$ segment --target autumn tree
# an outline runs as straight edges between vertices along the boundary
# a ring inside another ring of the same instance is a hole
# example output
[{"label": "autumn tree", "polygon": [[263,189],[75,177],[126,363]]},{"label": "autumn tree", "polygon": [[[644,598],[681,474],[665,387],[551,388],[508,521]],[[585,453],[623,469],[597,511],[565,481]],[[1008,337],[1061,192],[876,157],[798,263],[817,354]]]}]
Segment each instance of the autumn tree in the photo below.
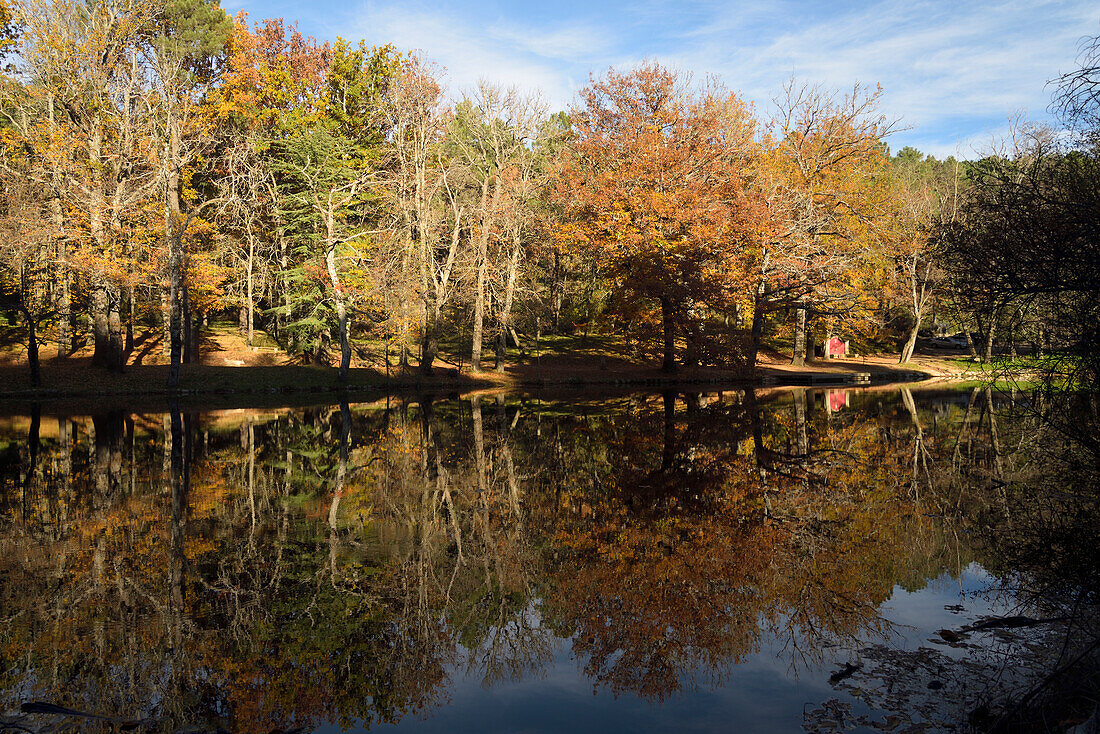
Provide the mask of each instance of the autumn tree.
[{"label": "autumn tree", "polygon": [[188,168],[211,146],[211,138],[198,104],[213,83],[233,24],[216,3],[205,0],[173,0],[163,8],[151,30],[146,53],[153,89],[157,98],[155,135],[158,139],[159,173],[163,194],[164,239],[169,286],[168,293],[171,368],[168,380],[169,387],[178,385],[181,364],[187,356],[194,357],[187,257],[185,242],[188,228],[201,209],[213,201],[192,202],[192,212],[183,212],[186,195],[183,189]]},{"label": "autumn tree", "polygon": [[793,363],[804,365],[806,349],[806,323],[809,312],[842,316],[868,294],[859,270],[875,268],[874,245],[884,223],[885,148],[882,141],[896,126],[877,110],[882,89],[868,90],[856,84],[850,93],[841,93],[791,80],[779,96],[768,157],[767,176],[762,178],[771,221],[770,236],[758,253],[752,328],[752,352],[759,350],[765,314],[778,309],[794,308],[796,316]]},{"label": "autumn tree", "polygon": [[694,323],[700,308],[725,309],[735,288],[743,286],[746,254],[758,234],[759,207],[745,184],[754,169],[753,150],[754,122],[745,103],[711,81],[698,90],[691,87],[691,78],[651,62],[626,72],[610,71],[580,91],[580,103],[571,115],[575,137],[558,173],[565,218],[558,235],[578,251],[596,260],[619,289],[660,304],[664,371],[676,370],[676,323]]},{"label": "autumn tree", "polygon": [[37,387],[41,385],[40,358],[41,327],[56,318],[50,292],[51,273],[50,263],[54,254],[52,222],[48,214],[50,202],[46,191],[39,187],[26,169],[31,164],[33,154],[28,145],[9,129],[2,129],[0,135],[4,144],[0,151],[4,164],[0,169],[0,265],[0,303],[21,315],[24,323],[24,335],[31,387]]},{"label": "autumn tree", "polygon": [[514,310],[523,293],[521,280],[531,269],[532,262],[537,256],[545,254],[551,219],[543,201],[550,161],[545,154],[548,135],[557,134],[555,128],[539,124],[537,137],[531,142],[530,149],[525,148],[506,172],[505,196],[494,262],[492,285],[496,294],[495,343],[496,349],[495,368],[497,372],[504,372],[508,340],[512,340],[516,347],[522,349],[514,324]]},{"label": "autumn tree", "polygon": [[330,59],[330,46],[305,37],[279,20],[266,20],[251,27],[243,11],[236,16],[219,85],[210,91],[204,111],[211,119],[218,141],[218,155],[212,158],[210,176],[225,203],[218,210],[218,225],[226,240],[223,253],[236,276],[229,286],[240,309],[239,322],[251,345],[257,308],[269,315],[269,331],[290,351],[297,351],[296,330],[285,330],[294,310],[292,294],[296,272],[286,228],[276,173],[278,149],[272,145],[318,113]]},{"label": "autumn tree", "polygon": [[[20,118],[43,129],[40,157],[48,162],[41,175],[54,190],[59,203],[75,215],[74,232],[66,238],[78,246],[67,259],[90,280],[95,351],[92,362],[120,372],[125,361],[120,312],[124,286],[132,283],[139,263],[144,261],[130,237],[138,204],[147,197],[157,181],[145,131],[149,128],[151,106],[142,83],[140,41],[142,31],[151,26],[155,8],[143,2],[121,4],[26,1],[16,6],[18,20],[25,29],[21,42],[19,74],[33,109]],[[56,222],[58,205],[52,205]]]},{"label": "autumn tree", "polygon": [[[356,48],[340,40],[335,44],[318,115],[272,146],[279,160],[272,162],[278,173],[287,221],[293,228],[293,241],[302,263],[305,282],[315,281],[316,270],[310,270],[316,256],[321,260],[331,295],[341,353],[340,380],[346,380],[350,366],[351,348],[348,327],[350,304],[346,274],[341,276],[342,262],[356,263],[355,273],[369,269],[370,222],[378,220],[371,212],[369,186],[384,134],[383,101],[399,60],[390,47],[367,49],[362,43]],[[299,325],[319,331],[325,329],[323,310],[315,309]]]}]

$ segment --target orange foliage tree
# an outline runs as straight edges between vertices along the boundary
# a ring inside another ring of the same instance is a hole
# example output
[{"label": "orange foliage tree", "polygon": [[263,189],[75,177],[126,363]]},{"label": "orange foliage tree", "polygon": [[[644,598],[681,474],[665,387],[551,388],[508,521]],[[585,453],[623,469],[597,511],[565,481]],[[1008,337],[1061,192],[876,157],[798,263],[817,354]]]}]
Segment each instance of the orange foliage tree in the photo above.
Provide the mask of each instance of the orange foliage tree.
[{"label": "orange foliage tree", "polygon": [[756,235],[761,208],[746,183],[754,166],[754,122],[747,105],[735,95],[710,82],[700,90],[692,89],[690,77],[648,62],[628,72],[610,71],[580,92],[580,106],[572,112],[575,136],[558,172],[564,217],[557,234],[568,246],[598,261],[618,288],[660,303],[663,335],[663,370],[675,371],[676,323],[687,326],[689,343],[701,307],[723,311],[742,278],[745,247]]}]

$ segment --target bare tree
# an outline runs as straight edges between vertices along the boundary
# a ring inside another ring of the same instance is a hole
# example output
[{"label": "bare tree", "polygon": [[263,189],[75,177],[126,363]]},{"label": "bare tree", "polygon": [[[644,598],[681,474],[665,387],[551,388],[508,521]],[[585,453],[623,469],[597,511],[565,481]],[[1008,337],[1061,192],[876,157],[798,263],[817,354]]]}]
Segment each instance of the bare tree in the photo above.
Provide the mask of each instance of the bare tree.
[{"label": "bare tree", "polygon": [[[451,123],[448,141],[456,150],[476,197],[472,206],[473,266],[475,280],[471,366],[474,371],[480,371],[492,263],[491,244],[507,239],[510,243],[499,250],[506,276],[503,296],[505,303],[499,329],[506,329],[514,295],[515,274],[520,252],[516,245],[518,209],[524,206],[523,195],[533,172],[531,150],[546,112],[538,96],[526,96],[515,88],[503,89],[482,81],[474,93],[458,105]],[[512,220],[511,237],[506,231],[506,220]],[[502,369],[503,360],[498,358],[498,369]]]},{"label": "bare tree", "polygon": [[957,219],[961,175],[959,162],[952,159],[942,163],[931,160],[901,159],[900,153],[895,166],[894,216],[886,235],[889,250],[893,256],[899,288],[905,295],[903,299],[914,317],[908,338],[902,348],[898,363],[910,362],[914,352],[919,331],[931,304],[942,284],[943,274],[937,255],[937,233]]},{"label": "bare tree", "polygon": [[240,326],[251,348],[254,343],[256,301],[271,265],[277,256],[277,239],[274,235],[278,226],[275,216],[277,201],[277,190],[272,172],[257,152],[257,141],[237,131],[230,131],[224,156],[225,175],[219,179],[220,194],[223,200],[221,223],[224,231],[230,234],[229,256],[239,276],[235,288],[240,295]]},{"label": "bare tree", "polygon": [[[403,279],[403,285],[416,295],[420,327],[419,371],[430,375],[438,352],[439,330],[445,307],[452,299],[456,289],[455,266],[467,213],[459,200],[458,192],[449,179],[449,162],[444,159],[441,146],[446,119],[438,70],[413,56],[408,58],[400,71],[385,112],[391,137],[389,149],[391,160],[384,168],[390,175],[384,190],[392,217],[390,228],[402,274],[416,277]],[[403,289],[397,306],[400,322],[402,364],[407,364],[407,340],[413,316],[409,311],[409,300]]]}]

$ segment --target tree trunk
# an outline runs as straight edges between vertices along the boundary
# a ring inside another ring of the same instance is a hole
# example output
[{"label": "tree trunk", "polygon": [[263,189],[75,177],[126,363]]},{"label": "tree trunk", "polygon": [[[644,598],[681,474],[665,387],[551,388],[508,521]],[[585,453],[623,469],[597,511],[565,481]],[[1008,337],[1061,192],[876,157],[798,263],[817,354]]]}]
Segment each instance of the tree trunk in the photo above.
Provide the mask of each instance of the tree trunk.
[{"label": "tree trunk", "polygon": [[696,367],[700,365],[701,359],[702,334],[700,330],[696,325],[689,323],[684,327],[685,335],[685,348],[682,360],[683,365],[687,367]]},{"label": "tree trunk", "polygon": [[974,345],[974,343],[971,332],[968,326],[964,325],[963,328],[963,332],[966,339],[968,352],[972,359],[977,359],[978,355]]},{"label": "tree trunk", "polygon": [[94,342],[93,365],[104,367],[115,372],[120,372],[123,365],[121,331],[118,302],[120,293],[118,288],[101,281],[94,290],[92,306]]},{"label": "tree trunk", "polygon": [[806,348],[806,332],[807,310],[805,305],[800,305],[796,310],[795,328],[793,354],[791,365],[801,367],[805,366]]},{"label": "tree trunk", "polygon": [[108,353],[107,299],[106,286],[101,282],[97,282],[94,287],[91,304],[91,316],[93,335],[93,348],[92,365],[104,367],[108,366],[107,351]]},{"label": "tree trunk", "polygon": [[254,339],[254,240],[250,233],[249,240],[249,247],[247,264],[246,269],[246,296],[247,318],[246,322],[247,338],[247,343],[250,348],[253,347]]},{"label": "tree trunk", "polygon": [[[438,310],[438,304],[433,304],[430,308],[426,303],[425,323],[421,343],[421,355],[419,365],[419,370],[421,374],[426,376],[432,374],[435,360],[438,353],[438,328],[441,315]],[[402,344],[401,364],[403,368],[408,366],[408,348]]]},{"label": "tree trunk", "polygon": [[996,323],[995,313],[990,319],[984,350],[984,361],[990,361],[992,357],[992,352]]},{"label": "tree trunk", "polygon": [[182,361],[189,364],[194,362],[194,352],[192,312],[189,294],[189,287],[186,276],[186,272],[184,272],[181,282],[181,337],[183,345]]},{"label": "tree trunk", "polygon": [[125,358],[121,314],[122,289],[118,286],[108,286],[108,328],[110,367],[112,371],[122,373],[125,363]]},{"label": "tree trunk", "polygon": [[663,336],[663,357],[662,370],[671,373],[676,371],[677,367],[675,360],[675,323],[673,306],[670,297],[661,297]]},{"label": "tree trunk", "polygon": [[[290,322],[292,310],[291,305],[290,292],[289,254],[287,241],[282,236],[277,234],[279,238],[280,248],[280,268],[282,276],[283,298],[283,308],[281,313],[277,315],[277,323],[281,319],[280,325],[284,325]],[[287,348],[293,347],[289,342],[292,337],[288,337],[287,342]]]},{"label": "tree trunk", "polygon": [[[50,214],[53,234],[56,239],[55,248],[57,271],[58,339],[58,357],[64,358],[73,352],[73,343],[71,301],[71,275],[67,261],[67,244],[64,238],[64,227],[63,208],[60,193],[62,183],[60,168],[55,164],[51,170],[51,179],[53,191],[50,200]],[[54,98],[52,92],[48,97],[48,118],[52,126],[55,119]]]},{"label": "tree trunk", "polygon": [[477,240],[477,282],[474,309],[473,340],[471,359],[471,370],[478,373],[481,369],[481,362],[488,264],[488,242],[492,221],[488,212],[497,210],[501,186],[499,177],[494,181],[491,202],[491,209],[488,205],[489,178],[482,184],[481,201],[481,226]]},{"label": "tree trunk", "polygon": [[171,356],[171,336],[170,293],[170,289],[161,288],[161,294],[162,340],[162,355]]},{"label": "tree trunk", "polygon": [[124,354],[127,359],[133,351],[134,347],[134,291],[133,286],[128,286],[126,293],[127,315]]},{"label": "tree trunk", "polygon": [[477,284],[474,307],[473,336],[471,359],[471,371],[476,372],[481,371],[481,364],[485,302],[485,290],[487,275],[487,259],[479,246]]},{"label": "tree trunk", "polygon": [[507,341],[506,327],[498,322],[498,327],[494,336],[495,358],[495,363],[494,367],[495,371],[502,374],[505,370],[506,351]]},{"label": "tree trunk", "polygon": [[908,363],[912,358],[914,352],[919,330],[921,323],[919,314],[911,330],[908,338],[902,349],[899,359],[900,364]]},{"label": "tree trunk", "polygon": [[184,277],[182,248],[175,233],[171,233],[169,261],[169,276],[170,280],[168,298],[168,329],[170,364],[168,387],[176,387],[179,383],[183,358],[183,281]]},{"label": "tree trunk", "polygon": [[554,333],[560,333],[561,326],[560,317],[564,299],[565,289],[565,270],[561,262],[561,254],[555,250],[553,258],[552,280],[551,287],[551,327]]},{"label": "tree trunk", "polygon": [[34,387],[40,387],[41,383],[39,349],[37,334],[36,321],[32,316],[29,309],[23,306],[22,311],[26,321],[27,337],[27,352],[31,386]]},{"label": "tree trunk", "polygon": [[[102,131],[99,121],[94,120],[88,142],[88,155],[94,177],[89,198],[89,231],[100,254],[105,255],[106,241],[103,222],[105,203],[105,192],[102,177]],[[106,281],[101,277],[95,280],[92,302],[92,313],[94,350],[92,360],[93,365],[112,368],[113,361],[110,354],[110,344],[108,320],[109,298]]]},{"label": "tree trunk", "polygon": [[[432,373],[437,352],[438,306],[439,291],[434,288],[434,275],[431,271],[435,262],[429,264],[429,250],[426,240],[426,228],[420,227],[420,275],[422,331],[420,337],[421,341],[418,368],[420,374],[427,376]],[[403,340],[399,357],[399,365],[403,371],[409,367],[409,353],[408,342]]]},{"label": "tree trunk", "polygon": [[[123,365],[121,329],[119,314],[120,289],[101,277],[96,285],[93,301],[94,323],[94,345],[93,364],[105,367],[114,372],[121,372]],[[108,257],[112,254],[107,251],[107,236],[104,217],[107,212],[107,200],[103,168],[102,144],[103,140],[102,123],[96,119],[89,140],[89,159],[95,170],[95,179],[89,196],[89,230],[101,256]]]},{"label": "tree trunk", "polygon": [[506,350],[508,334],[511,329],[511,322],[510,317],[513,304],[516,278],[521,250],[518,240],[514,245],[512,254],[508,262],[504,300],[500,308],[499,323],[497,338],[496,372],[503,373],[505,368]]},{"label": "tree trunk", "polygon": [[[430,231],[426,217],[427,208],[420,196],[426,190],[422,172],[418,174],[416,227],[419,250],[422,319],[421,350],[419,369],[422,375],[430,375],[438,352],[438,333],[444,306],[447,300],[450,277],[462,235],[462,210],[448,188],[453,218],[450,241],[445,260],[441,267],[437,262],[435,252],[429,243]],[[401,365],[404,370],[408,365],[407,341],[402,341]],[[480,354],[480,342],[476,341],[478,348]]]},{"label": "tree trunk", "polygon": [[341,348],[341,358],[338,377],[340,382],[346,383],[349,377],[351,353],[350,343],[348,333],[348,317],[343,289],[336,269],[335,254],[335,243],[331,240],[333,223],[330,215],[329,222],[330,241],[326,253],[326,265],[332,286],[338,321],[338,326]]},{"label": "tree trunk", "polygon": [[766,303],[768,290],[765,282],[761,280],[757,287],[754,299],[754,304],[750,338],[750,348],[747,357],[747,366],[750,371],[755,371],[759,352],[762,342]]},{"label": "tree trunk", "polygon": [[[71,274],[67,265],[67,244],[59,237],[56,245],[57,273],[58,335],[57,339],[58,357],[64,358],[72,354],[74,337],[72,327],[71,290]],[[51,203],[51,209],[57,209],[53,213],[55,231],[60,231],[61,209],[59,199],[54,199]]]},{"label": "tree trunk", "polygon": [[170,338],[170,366],[168,383],[171,388],[179,385],[182,363],[191,361],[190,318],[190,307],[187,284],[186,261],[180,218],[179,183],[179,172],[176,166],[179,152],[179,136],[173,108],[169,107],[167,124],[169,135],[164,164],[165,202],[165,232],[168,243],[170,284],[169,288]]},{"label": "tree trunk", "polygon": [[912,330],[899,358],[899,363],[908,363],[912,358],[927,302],[930,295],[928,288],[931,269],[930,262],[925,267],[923,279],[918,282],[918,275],[920,271],[920,261],[914,257],[909,263],[910,296],[914,319],[914,324]]},{"label": "tree trunk", "polygon": [[[71,276],[66,265],[62,264],[59,266],[58,281],[58,357],[64,358],[70,355],[74,350],[75,335],[72,326],[71,293]],[[58,256],[64,257],[63,253]]]}]

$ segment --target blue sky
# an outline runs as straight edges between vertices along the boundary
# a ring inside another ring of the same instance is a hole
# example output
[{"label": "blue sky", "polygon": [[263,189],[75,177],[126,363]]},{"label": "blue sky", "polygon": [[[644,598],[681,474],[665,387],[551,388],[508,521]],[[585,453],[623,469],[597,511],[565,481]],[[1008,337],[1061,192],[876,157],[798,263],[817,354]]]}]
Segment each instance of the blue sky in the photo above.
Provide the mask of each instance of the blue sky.
[{"label": "blue sky", "polygon": [[993,137],[1004,133],[1013,115],[1046,120],[1050,91],[1047,81],[1073,68],[1081,37],[1100,34],[1100,2],[1092,0],[985,2],[955,1],[809,2],[786,0],[731,2],[644,0],[637,2],[562,1],[547,3],[459,0],[431,3],[395,0],[315,0],[307,5],[279,0],[224,0],[227,11],[246,10],[253,19],[278,16],[298,21],[301,31],[324,39],[345,38],[414,49],[445,68],[450,93],[457,98],[481,79],[541,91],[551,108],[567,108],[575,91],[586,83],[590,73],[652,59],[701,75],[713,73],[768,115],[775,92],[792,76],[841,88],[860,82],[884,86],[884,111],[909,128],[890,139],[892,149],[909,144],[939,156],[975,157],[988,147]]}]

